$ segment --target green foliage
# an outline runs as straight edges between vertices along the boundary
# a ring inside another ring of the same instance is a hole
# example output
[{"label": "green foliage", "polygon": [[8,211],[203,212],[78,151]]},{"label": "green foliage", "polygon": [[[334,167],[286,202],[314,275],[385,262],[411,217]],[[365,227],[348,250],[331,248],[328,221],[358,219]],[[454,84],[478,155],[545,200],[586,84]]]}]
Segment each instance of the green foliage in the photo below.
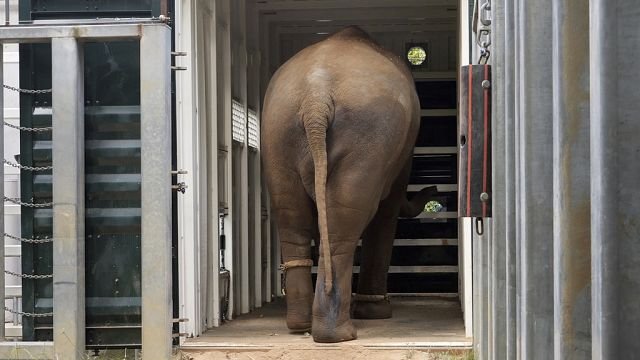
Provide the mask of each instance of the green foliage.
[{"label": "green foliage", "polygon": [[423,64],[426,59],[427,55],[425,50],[424,49],[424,48],[417,46],[413,46],[415,47],[410,48],[407,54],[407,58],[409,62],[413,65],[419,65]]},{"label": "green foliage", "polygon": [[442,211],[443,207],[438,201],[433,200],[428,202],[427,202],[426,206],[425,204],[424,212],[428,212],[433,213]]}]

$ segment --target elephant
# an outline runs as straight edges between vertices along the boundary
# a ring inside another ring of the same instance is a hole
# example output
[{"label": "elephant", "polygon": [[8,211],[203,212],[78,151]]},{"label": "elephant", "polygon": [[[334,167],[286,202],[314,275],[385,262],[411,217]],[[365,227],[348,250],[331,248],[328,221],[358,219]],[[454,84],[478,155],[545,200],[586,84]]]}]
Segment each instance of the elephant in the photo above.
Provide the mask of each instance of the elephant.
[{"label": "elephant", "polygon": [[[413,217],[421,212],[427,199],[438,190],[434,187],[426,188],[408,201],[406,191],[410,173],[412,153],[420,123],[420,106],[411,72],[402,59],[378,45],[369,35],[358,27],[352,25],[302,50],[280,67],[271,79],[264,97],[261,130],[262,165],[281,246],[287,307],[286,324],[291,331],[310,331],[315,342],[338,342],[356,339],[356,330],[351,320],[351,311],[355,318],[387,318],[391,316],[391,307],[387,294],[387,276],[398,215]],[[352,298],[351,281],[354,251],[362,238],[362,252],[357,292]],[[319,238],[318,274],[314,293],[311,275],[311,240]]]}]

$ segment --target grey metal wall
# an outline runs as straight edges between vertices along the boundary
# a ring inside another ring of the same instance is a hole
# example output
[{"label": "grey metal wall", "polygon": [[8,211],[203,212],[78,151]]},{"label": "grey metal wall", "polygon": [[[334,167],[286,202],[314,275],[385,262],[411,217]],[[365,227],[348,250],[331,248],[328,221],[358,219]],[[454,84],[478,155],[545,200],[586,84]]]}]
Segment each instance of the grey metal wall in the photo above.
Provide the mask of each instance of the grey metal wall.
[{"label": "grey metal wall", "polygon": [[640,355],[640,341],[634,340],[640,330],[640,121],[640,75],[633,65],[640,57],[640,3],[636,0],[600,0],[582,1],[560,0],[493,0],[493,95],[494,212],[490,236],[474,252],[484,266],[473,266],[486,274],[474,312],[481,311],[486,325],[477,327],[475,350],[479,359],[632,359]]}]

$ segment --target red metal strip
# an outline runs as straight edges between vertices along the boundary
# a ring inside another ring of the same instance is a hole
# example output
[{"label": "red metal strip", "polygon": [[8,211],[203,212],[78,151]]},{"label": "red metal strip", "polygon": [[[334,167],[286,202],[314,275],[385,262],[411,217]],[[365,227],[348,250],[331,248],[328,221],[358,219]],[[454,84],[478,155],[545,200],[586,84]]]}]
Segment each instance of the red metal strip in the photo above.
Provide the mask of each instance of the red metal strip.
[{"label": "red metal strip", "polygon": [[471,217],[471,185],[472,151],[472,117],[473,119],[472,112],[473,78],[473,68],[470,64],[468,67],[468,110],[467,119],[468,123],[467,144],[467,195],[467,200],[466,198],[467,206],[467,217]]},{"label": "red metal strip", "polygon": [[[487,181],[488,171],[487,167],[488,155],[488,107],[489,87],[485,87],[483,92],[484,98],[484,113],[483,117],[484,125],[484,133],[483,135],[484,139],[483,150],[483,192],[487,194]],[[486,201],[482,201],[482,216],[487,218],[487,205]],[[488,74],[488,65],[484,65],[484,80],[489,81]]]}]

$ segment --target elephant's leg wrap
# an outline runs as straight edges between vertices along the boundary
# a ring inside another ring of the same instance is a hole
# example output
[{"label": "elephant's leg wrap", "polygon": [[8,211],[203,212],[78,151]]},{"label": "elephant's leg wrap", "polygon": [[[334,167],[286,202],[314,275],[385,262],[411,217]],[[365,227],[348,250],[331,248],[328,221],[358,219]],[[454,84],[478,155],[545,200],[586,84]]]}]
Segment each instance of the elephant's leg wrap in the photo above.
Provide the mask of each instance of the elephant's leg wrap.
[{"label": "elephant's leg wrap", "polygon": [[283,273],[283,277],[282,288],[283,295],[286,295],[286,274],[287,270],[292,268],[299,267],[312,267],[314,262],[310,259],[304,259],[302,260],[294,260],[288,261],[280,265],[279,268]]},{"label": "elephant's leg wrap", "polygon": [[314,265],[312,259],[296,259],[285,261],[280,267],[283,275],[282,286],[282,291],[285,296],[287,304],[287,315],[286,319],[287,327],[292,331],[297,332],[310,331],[312,318],[311,314],[313,298],[314,295],[311,286],[311,282],[310,267]]}]

